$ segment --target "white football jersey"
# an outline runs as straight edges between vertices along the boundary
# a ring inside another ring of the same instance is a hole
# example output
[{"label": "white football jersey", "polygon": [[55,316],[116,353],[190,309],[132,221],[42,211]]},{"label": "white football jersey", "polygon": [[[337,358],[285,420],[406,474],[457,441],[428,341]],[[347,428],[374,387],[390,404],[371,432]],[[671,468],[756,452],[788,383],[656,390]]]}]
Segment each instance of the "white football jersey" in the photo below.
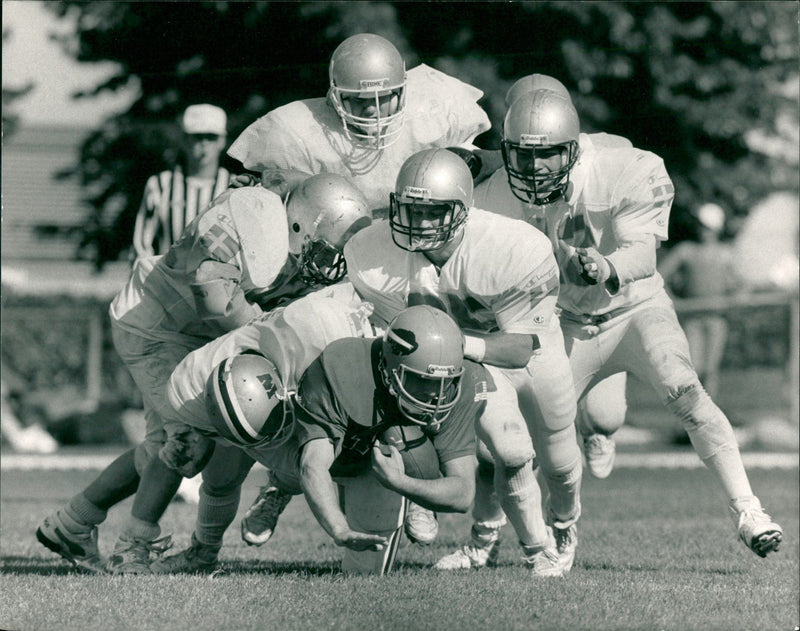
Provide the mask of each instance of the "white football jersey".
[{"label": "white football jersey", "polygon": [[463,329],[484,332],[500,330],[513,333],[535,333],[559,326],[554,314],[558,289],[558,270],[551,246],[545,235],[525,223],[497,216],[473,207],[464,225],[464,238],[440,270],[422,252],[408,252],[394,244],[388,221],[380,221],[356,234],[347,244],[344,251],[350,280],[362,298],[375,306],[374,318],[383,323],[390,321],[398,312],[421,297],[447,310]]},{"label": "white football jersey", "polygon": [[221,278],[235,284],[248,303],[259,305],[266,310],[311,291],[299,278],[297,261],[288,251],[288,230],[284,206],[279,196],[261,187],[247,187],[227,191],[213,201],[212,206],[189,225],[180,240],[172,246],[167,254],[138,260],[134,266],[130,280],[110,304],[110,316],[122,328],[150,339],[167,341],[185,337],[186,341],[203,343],[227,332],[218,323],[202,317],[197,308],[191,285],[200,264],[207,261],[217,264]]},{"label": "white football jersey", "polygon": [[293,391],[303,373],[329,343],[345,337],[371,337],[375,333],[369,321],[372,307],[359,299],[350,283],[344,282],[312,293],[297,300],[285,307],[278,308],[188,354],[174,370],[167,387],[167,393],[177,420],[200,429],[214,430],[205,408],[205,391],[207,382],[215,367],[227,358],[249,351],[257,351],[274,363],[283,380],[284,389]]},{"label": "white football jersey", "polygon": [[371,210],[389,206],[389,192],[394,190],[396,176],[405,160],[416,152],[430,148],[454,146],[469,143],[479,134],[491,128],[488,116],[476,102],[484,95],[479,89],[423,64],[412,69],[407,74],[405,123],[398,141],[378,151],[361,146],[347,137],[340,118],[324,97],[293,102],[272,111],[252,123],[231,145],[227,153],[243,164],[246,169],[259,172],[269,168],[293,169],[312,174],[328,172],[351,178],[366,197]]},{"label": "white football jersey", "polygon": [[643,234],[652,234],[658,243],[667,239],[669,216],[675,189],[667,173],[662,159],[653,153],[625,146],[603,146],[595,143],[592,136],[580,134],[581,156],[571,172],[567,198],[545,206],[527,204],[514,196],[508,184],[506,171],[502,167],[475,189],[475,204],[504,216],[523,220],[545,232],[552,242],[561,270],[561,287],[559,291],[559,307],[573,313],[598,315],[620,308],[635,305],[652,296],[663,288],[663,281],[657,272],[651,276],[624,284],[616,294],[611,294],[605,286],[587,284],[567,262],[567,247],[593,247],[606,257],[623,246],[627,240]]}]

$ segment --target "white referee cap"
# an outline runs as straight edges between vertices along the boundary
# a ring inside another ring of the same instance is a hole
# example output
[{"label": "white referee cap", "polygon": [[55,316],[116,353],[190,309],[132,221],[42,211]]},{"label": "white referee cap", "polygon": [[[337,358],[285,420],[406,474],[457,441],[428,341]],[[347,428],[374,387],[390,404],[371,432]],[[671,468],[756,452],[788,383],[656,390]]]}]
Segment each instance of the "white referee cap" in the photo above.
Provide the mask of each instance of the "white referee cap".
[{"label": "white referee cap", "polygon": [[224,110],[216,106],[208,104],[197,104],[190,106],[185,110],[182,121],[182,127],[184,132],[188,134],[215,134],[221,136],[227,135],[227,118]]},{"label": "white referee cap", "polygon": [[725,212],[719,205],[712,203],[706,203],[699,207],[697,211],[697,217],[700,223],[705,227],[715,232],[719,232],[723,229],[725,222]]}]

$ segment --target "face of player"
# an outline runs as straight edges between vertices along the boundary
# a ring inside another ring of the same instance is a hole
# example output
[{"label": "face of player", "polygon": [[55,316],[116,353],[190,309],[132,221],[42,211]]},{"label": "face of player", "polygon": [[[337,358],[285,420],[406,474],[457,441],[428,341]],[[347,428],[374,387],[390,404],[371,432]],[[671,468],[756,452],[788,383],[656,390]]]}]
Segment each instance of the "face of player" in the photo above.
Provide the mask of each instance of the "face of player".
[{"label": "face of player", "polygon": [[214,134],[187,134],[185,137],[185,143],[186,153],[190,166],[196,171],[202,171],[210,169],[216,170],[219,162],[219,157],[224,148],[225,142],[225,137]]},{"label": "face of player", "polygon": [[398,402],[401,409],[406,415],[427,424],[433,424],[438,423],[445,419],[458,395],[458,381],[453,379],[431,378],[409,372],[404,373],[403,392],[398,398]]},{"label": "face of player", "polygon": [[400,204],[400,220],[403,224],[411,227],[412,231],[410,242],[410,249],[416,251],[437,249],[445,244],[449,233],[447,229],[453,219],[453,207],[452,203],[427,204]]},{"label": "face of player", "polygon": [[398,92],[391,92],[381,95],[358,96],[354,95],[342,95],[342,102],[346,110],[358,120],[355,126],[366,133],[373,134],[379,132],[379,121],[386,119],[398,111],[400,97]]}]

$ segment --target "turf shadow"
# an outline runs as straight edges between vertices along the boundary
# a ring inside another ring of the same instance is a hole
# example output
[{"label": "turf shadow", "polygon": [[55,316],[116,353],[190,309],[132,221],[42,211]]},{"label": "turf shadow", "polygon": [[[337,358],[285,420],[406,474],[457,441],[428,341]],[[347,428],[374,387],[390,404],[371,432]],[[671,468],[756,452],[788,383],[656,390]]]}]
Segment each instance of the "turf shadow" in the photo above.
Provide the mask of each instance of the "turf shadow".
[{"label": "turf shadow", "polygon": [[56,559],[48,559],[17,555],[8,555],[0,557],[0,573],[5,574],[30,575],[72,575],[83,574],[89,576],[96,576],[96,574],[87,570],[73,566],[64,560]]}]

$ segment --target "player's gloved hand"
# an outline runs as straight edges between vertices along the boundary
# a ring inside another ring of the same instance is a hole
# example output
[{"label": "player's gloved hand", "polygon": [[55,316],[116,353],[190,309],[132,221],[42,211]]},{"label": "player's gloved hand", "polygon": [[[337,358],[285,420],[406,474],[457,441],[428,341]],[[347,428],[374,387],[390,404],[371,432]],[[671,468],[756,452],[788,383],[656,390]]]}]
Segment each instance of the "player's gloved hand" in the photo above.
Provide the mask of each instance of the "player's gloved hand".
[{"label": "player's gloved hand", "polygon": [[382,551],[388,544],[388,540],[386,537],[355,531],[348,528],[339,532],[334,533],[333,538],[336,545],[348,548],[357,551]]},{"label": "player's gloved hand", "polygon": [[205,467],[214,452],[215,442],[197,432],[192,427],[185,431],[169,434],[165,443],[159,451],[159,458],[169,467],[178,472],[184,477],[190,478],[195,476]]},{"label": "player's gloved hand", "polygon": [[397,490],[405,476],[405,467],[402,456],[397,447],[393,444],[386,444],[376,441],[372,449],[372,470],[380,483],[385,487],[392,490]]},{"label": "player's gloved hand", "polygon": [[611,278],[611,267],[607,260],[594,248],[590,247],[588,248],[577,248],[576,250],[581,268],[581,277],[590,285],[603,284]]},{"label": "player's gloved hand", "polygon": [[259,185],[260,181],[258,177],[252,174],[243,173],[241,174],[232,175],[229,181],[229,188],[239,188]]},{"label": "player's gloved hand", "polygon": [[468,149],[456,146],[452,147],[447,147],[447,150],[452,152],[459,156],[467,165],[470,169],[474,181],[477,176],[478,176],[482,169],[483,161],[481,157],[476,153]]}]

